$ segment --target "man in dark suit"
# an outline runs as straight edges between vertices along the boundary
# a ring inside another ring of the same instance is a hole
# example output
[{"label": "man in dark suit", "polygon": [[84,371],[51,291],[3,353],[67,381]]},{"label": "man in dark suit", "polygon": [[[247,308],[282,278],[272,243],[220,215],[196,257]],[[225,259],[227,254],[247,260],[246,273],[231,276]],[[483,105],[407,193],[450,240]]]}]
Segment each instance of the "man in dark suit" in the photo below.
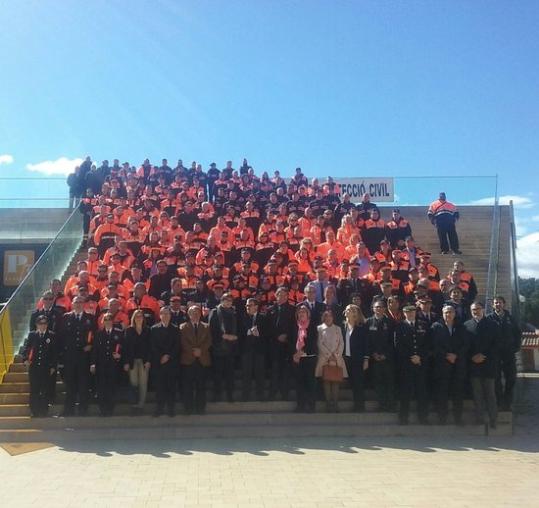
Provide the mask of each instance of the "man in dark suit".
[{"label": "man in dark suit", "polygon": [[454,419],[457,425],[462,424],[463,396],[464,386],[466,375],[468,344],[466,332],[463,325],[458,323],[456,319],[456,312],[453,306],[445,305],[442,310],[443,321],[436,322],[431,326],[432,349],[432,378],[437,410],[440,423],[445,424],[447,420],[448,410],[448,399],[451,393],[452,399],[452,407]]},{"label": "man in dark suit", "polygon": [[293,328],[295,325],[295,307],[288,303],[288,289],[285,287],[279,287],[276,292],[276,303],[268,309],[267,318],[267,324],[269,333],[271,366],[271,379],[269,399],[273,400],[278,389],[280,391],[283,400],[288,400],[289,390],[290,361],[295,347],[293,343]]},{"label": "man in dark suit", "polygon": [[256,398],[260,401],[264,400],[265,367],[267,350],[267,331],[265,316],[259,313],[259,304],[257,300],[253,298],[249,298],[246,302],[246,309],[241,318],[239,327],[240,335],[241,366],[242,370],[242,397],[243,401],[249,400],[253,376],[254,375],[255,382]]},{"label": "man in dark suit", "polygon": [[84,299],[78,295],[73,301],[73,310],[64,315],[61,333],[61,342],[60,361],[64,366],[64,379],[66,386],[66,396],[64,406],[63,416],[73,416],[77,397],[79,401],[78,412],[81,417],[87,414],[89,394],[90,354],[92,347],[93,335],[95,331],[95,322],[93,316],[83,311]]},{"label": "man in dark suit", "polygon": [[[514,388],[516,381],[516,360],[515,355],[520,349],[522,333],[518,324],[514,317],[505,309],[505,298],[499,295],[494,298],[493,302],[494,312],[486,317],[496,323],[500,331],[500,341],[498,349],[499,355],[495,387],[498,405],[503,410],[510,411],[512,405]],[[505,382],[502,389],[502,374]]]},{"label": "man in dark suit", "polygon": [[156,383],[156,393],[157,405],[153,416],[158,417],[162,415],[166,404],[167,405],[168,413],[171,417],[175,416],[176,379],[178,368],[179,340],[179,332],[177,327],[171,323],[171,313],[170,308],[165,306],[160,310],[160,322],[152,326],[150,338],[151,362],[151,368],[155,375]]},{"label": "man in dark suit", "polygon": [[470,346],[469,351],[470,364],[469,364],[476,415],[478,423],[484,423],[484,412],[486,407],[489,419],[489,425],[495,429],[497,421],[497,403],[495,391],[495,382],[498,360],[498,347],[500,340],[500,330],[498,325],[491,320],[485,318],[483,305],[479,302],[474,302],[470,307],[472,318],[464,323],[468,336]]},{"label": "man in dark suit", "polygon": [[180,325],[180,363],[182,367],[183,381],[183,393],[184,411],[187,416],[194,412],[198,414],[204,414],[206,409],[206,385],[207,371],[211,363],[210,349],[211,345],[211,337],[209,325],[201,321],[201,308],[197,305],[191,305],[188,310],[189,321]]},{"label": "man in dark suit", "polygon": [[58,354],[56,335],[48,329],[48,318],[44,315],[40,315],[36,320],[36,330],[29,333],[25,346],[23,354],[24,363],[28,366],[29,370],[30,392],[30,409],[33,417],[42,417],[47,416],[49,397],[48,388],[50,377],[56,373]]},{"label": "man in dark suit", "polygon": [[306,286],[304,290],[305,300],[297,306],[302,305],[307,306],[310,312],[310,318],[315,324],[317,327],[321,322],[321,316],[325,309],[325,305],[323,303],[316,301],[316,290],[313,284],[309,282]]},{"label": "man in dark suit", "polygon": [[417,310],[415,305],[406,305],[403,310],[406,319],[397,324],[395,335],[395,345],[399,376],[400,401],[399,422],[402,426],[408,424],[410,401],[415,390],[417,402],[417,411],[419,422],[423,424],[427,424],[428,403],[426,385],[427,361],[430,352],[429,335],[429,328],[426,322],[416,319]]}]

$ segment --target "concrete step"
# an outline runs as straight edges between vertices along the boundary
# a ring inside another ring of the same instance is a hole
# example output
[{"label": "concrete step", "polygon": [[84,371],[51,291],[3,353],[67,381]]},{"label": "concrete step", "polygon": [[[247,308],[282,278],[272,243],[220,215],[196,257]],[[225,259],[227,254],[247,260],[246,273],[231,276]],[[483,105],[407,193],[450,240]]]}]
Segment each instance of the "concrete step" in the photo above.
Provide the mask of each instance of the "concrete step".
[{"label": "concrete step", "polygon": [[[290,416],[308,416],[309,418],[295,420],[290,418],[282,419],[270,414],[265,420],[226,419],[220,418],[217,423],[212,423],[211,415],[186,417],[182,416],[157,418],[145,417],[128,418],[120,417],[99,418],[33,419],[24,417],[14,418],[6,422],[0,418],[0,441],[21,442],[49,442],[54,443],[69,442],[78,443],[87,440],[167,439],[273,437],[315,437],[393,436],[414,437],[437,436],[441,437],[460,436],[512,435],[512,424],[500,422],[495,431],[484,425],[467,424],[462,426],[448,425],[419,425],[413,422],[405,426],[398,425],[396,420],[372,423],[370,418],[356,418],[356,414],[348,419],[346,414],[325,416],[339,416],[338,420],[333,418],[324,420],[318,413],[314,415],[286,415]],[[59,420],[58,424],[50,425],[54,420]]]},{"label": "concrete step", "polygon": [[[413,425],[401,426],[397,424],[376,425],[315,425],[271,425],[209,426],[202,425],[189,427],[180,426],[145,428],[128,428],[72,429],[57,430],[51,429],[44,430],[38,429],[17,430],[11,429],[0,429],[0,442],[46,442],[62,445],[73,443],[73,446],[79,446],[82,441],[109,440],[133,440],[142,441],[150,439],[176,440],[180,439],[243,438],[285,438],[310,437],[450,437],[486,436],[488,431],[484,425],[462,426],[447,425],[443,426],[433,426]],[[494,435],[505,436],[512,434],[512,427],[499,425]]]}]

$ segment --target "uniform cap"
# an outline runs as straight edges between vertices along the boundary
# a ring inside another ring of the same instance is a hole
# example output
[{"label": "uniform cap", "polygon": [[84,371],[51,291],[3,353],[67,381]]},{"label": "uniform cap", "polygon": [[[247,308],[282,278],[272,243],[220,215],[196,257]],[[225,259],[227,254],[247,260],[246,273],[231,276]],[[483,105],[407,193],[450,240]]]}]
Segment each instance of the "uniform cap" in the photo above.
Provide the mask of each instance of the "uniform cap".
[{"label": "uniform cap", "polygon": [[415,311],[418,309],[413,305],[407,305],[403,307],[403,311],[406,312],[410,312]]}]

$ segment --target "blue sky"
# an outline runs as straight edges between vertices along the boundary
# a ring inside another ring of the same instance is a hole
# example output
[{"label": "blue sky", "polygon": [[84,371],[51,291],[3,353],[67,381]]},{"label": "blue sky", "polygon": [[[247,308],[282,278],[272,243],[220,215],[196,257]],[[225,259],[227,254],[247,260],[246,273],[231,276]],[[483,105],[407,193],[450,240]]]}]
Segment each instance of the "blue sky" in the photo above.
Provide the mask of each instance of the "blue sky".
[{"label": "blue sky", "polygon": [[[145,158],[208,162],[240,161],[245,155],[259,171],[278,169],[287,174],[299,164],[310,175],[326,176],[499,175],[499,194],[515,198],[522,246],[521,263],[524,272],[539,274],[539,263],[532,254],[539,241],[539,208],[536,204],[539,162],[539,65],[539,1],[266,1],[217,1],[23,0],[0,2],[0,66],[0,176],[29,176],[64,172],[71,160],[90,154],[97,160],[116,157],[136,163]],[[491,195],[479,182],[470,187],[478,199]],[[4,183],[11,195],[21,193]]]}]

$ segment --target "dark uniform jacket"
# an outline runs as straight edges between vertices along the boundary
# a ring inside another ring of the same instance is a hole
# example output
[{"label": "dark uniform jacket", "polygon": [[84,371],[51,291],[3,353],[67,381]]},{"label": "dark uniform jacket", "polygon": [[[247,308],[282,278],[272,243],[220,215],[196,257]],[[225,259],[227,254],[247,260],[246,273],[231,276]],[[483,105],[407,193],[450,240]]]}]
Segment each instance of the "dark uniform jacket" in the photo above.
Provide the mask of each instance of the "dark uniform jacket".
[{"label": "dark uniform jacket", "polygon": [[494,312],[486,317],[497,324],[500,330],[500,337],[499,348],[500,354],[514,354],[520,349],[522,333],[518,324],[511,314],[507,311],[504,311],[500,316]]},{"label": "dark uniform jacket", "polygon": [[386,316],[378,319],[373,316],[366,320],[367,334],[367,338],[369,346],[369,357],[376,353],[386,356],[386,359],[393,360],[394,356],[394,338],[395,326],[393,321]]},{"label": "dark uniform jacket", "polygon": [[446,359],[446,354],[451,353],[457,355],[455,366],[460,377],[465,377],[468,358],[469,341],[466,330],[463,325],[456,323],[452,328],[451,332],[445,323],[441,321],[433,324],[431,328],[432,351],[434,364],[434,374],[437,378],[443,376],[452,365]]},{"label": "dark uniform jacket", "polygon": [[410,359],[411,355],[418,355],[421,359],[421,366],[425,365],[426,360],[430,354],[431,347],[430,340],[430,331],[426,322],[416,319],[413,325],[406,321],[402,321],[397,325],[395,333],[395,346],[398,361],[405,366],[413,366]]},{"label": "dark uniform jacket", "polygon": [[[471,319],[465,322],[464,326],[467,332],[469,342],[470,374],[472,377],[495,378],[496,374],[498,357],[498,345],[500,341],[500,331],[498,325],[485,317],[478,321]],[[486,358],[484,362],[480,364],[473,363],[470,358],[479,353],[483,354]]]},{"label": "dark uniform jacket", "polygon": [[43,309],[40,310],[38,309],[32,312],[30,319],[30,330],[36,330],[36,321],[39,316],[46,316],[48,319],[48,329],[57,334],[61,327],[62,321],[62,312],[56,307],[52,306],[49,310]]},{"label": "dark uniform jacket", "polygon": [[171,323],[166,328],[161,321],[157,324],[152,326],[151,330],[150,351],[151,365],[155,368],[161,367],[160,359],[164,355],[169,355],[170,357],[169,361],[164,366],[178,366],[180,337],[178,328]]},{"label": "dark uniform jacket", "polygon": [[113,364],[120,361],[113,358],[113,353],[122,354],[122,344],[124,340],[124,335],[121,329],[114,327],[109,332],[104,329],[97,332],[94,339],[91,354],[91,364],[101,366],[108,364]]},{"label": "dark uniform jacket", "polygon": [[62,348],[61,352],[64,359],[68,361],[82,354],[86,354],[83,348],[93,343],[93,335],[95,331],[95,323],[92,315],[82,312],[80,320],[77,316],[74,311],[64,314],[63,325],[61,330]]},{"label": "dark uniform jacket", "polygon": [[58,359],[58,347],[56,334],[48,330],[42,335],[36,331],[31,331],[28,336],[23,353],[23,361],[30,361],[30,368],[39,368],[48,369],[57,367]]}]

